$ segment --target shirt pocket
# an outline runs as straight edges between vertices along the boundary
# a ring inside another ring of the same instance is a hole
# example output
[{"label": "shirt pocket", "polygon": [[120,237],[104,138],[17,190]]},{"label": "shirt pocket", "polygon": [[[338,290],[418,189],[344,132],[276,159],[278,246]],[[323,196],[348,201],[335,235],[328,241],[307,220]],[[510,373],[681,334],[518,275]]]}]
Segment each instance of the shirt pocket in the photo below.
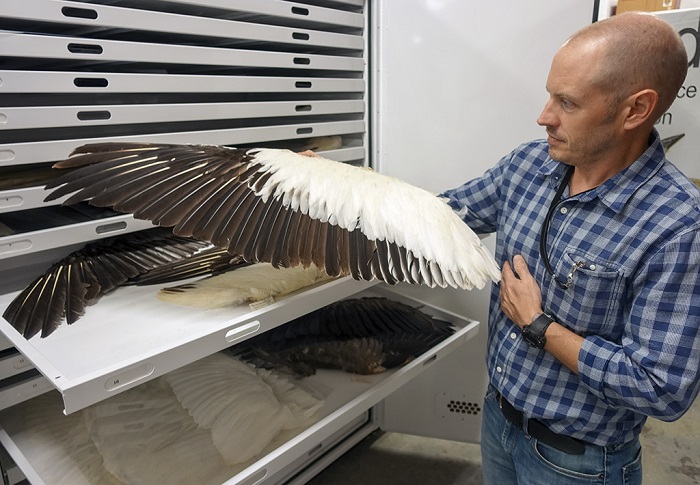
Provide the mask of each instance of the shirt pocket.
[{"label": "shirt pocket", "polygon": [[562,259],[555,269],[558,278],[563,282],[571,281],[567,289],[560,289],[557,293],[561,296],[557,309],[553,309],[556,316],[572,330],[583,336],[597,335],[615,338],[623,326],[616,324],[622,321],[625,304],[625,275],[621,266],[598,256],[572,248],[567,248]]}]

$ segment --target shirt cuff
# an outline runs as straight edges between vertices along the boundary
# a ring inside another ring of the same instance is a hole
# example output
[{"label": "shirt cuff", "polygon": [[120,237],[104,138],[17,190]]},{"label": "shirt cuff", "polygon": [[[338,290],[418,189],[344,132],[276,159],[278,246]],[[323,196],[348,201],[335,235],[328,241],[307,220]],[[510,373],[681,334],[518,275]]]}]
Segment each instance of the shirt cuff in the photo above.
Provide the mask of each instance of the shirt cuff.
[{"label": "shirt cuff", "polygon": [[590,336],[585,338],[578,356],[578,365],[579,377],[584,385],[586,385],[599,398],[607,401],[605,395],[605,386],[607,369],[619,348],[612,343],[603,339],[598,336]]}]

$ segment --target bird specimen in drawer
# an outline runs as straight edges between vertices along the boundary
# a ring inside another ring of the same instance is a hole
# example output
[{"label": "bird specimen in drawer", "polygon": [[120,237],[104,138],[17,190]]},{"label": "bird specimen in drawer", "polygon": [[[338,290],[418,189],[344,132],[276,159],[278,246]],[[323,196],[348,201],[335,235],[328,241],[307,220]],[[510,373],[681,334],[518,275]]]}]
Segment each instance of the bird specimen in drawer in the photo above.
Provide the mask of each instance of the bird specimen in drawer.
[{"label": "bird specimen in drawer", "polygon": [[179,305],[203,308],[217,308],[261,301],[288,294],[299,289],[333,278],[312,264],[307,268],[300,266],[289,268],[276,268],[268,263],[258,263],[237,269],[237,270],[171,287],[162,288],[157,295],[160,300]]},{"label": "bird specimen in drawer", "polygon": [[[70,254],[53,265],[18,294],[4,311],[3,317],[27,339],[38,333],[43,337],[50,335],[64,319],[71,325],[85,314],[86,307],[95,302],[102,296],[127,283],[156,284],[186,278],[223,272],[247,264],[240,256],[233,255],[206,242],[174,235],[166,229],[158,228],[152,230],[109,238],[89,244],[83,248]],[[148,272],[157,268],[158,272],[148,276]],[[173,267],[176,263],[184,263],[180,266]]]},{"label": "bird specimen in drawer", "polygon": [[454,329],[449,323],[432,318],[418,309],[390,299],[373,297],[364,297],[339,301],[256,336],[230,348],[231,352],[259,367],[270,368],[282,368],[301,376],[313,375],[318,368],[340,369],[348,372],[365,375],[376,374],[409,362],[454,333]]},{"label": "bird specimen in drawer", "polygon": [[216,146],[127,143],[103,143],[82,146],[68,159],[53,166],[71,170],[51,181],[46,189],[54,189],[47,201],[67,196],[66,205],[86,200],[92,205],[112,208],[172,229],[174,234],[210,242],[251,262],[267,262],[276,267],[308,266],[314,264],[331,276],[350,274],[356,279],[368,280],[377,279],[393,284],[401,282],[468,289],[501,279],[499,268],[490,252],[444,201],[417,187],[373,171],[317,157],[303,156],[288,150],[266,149],[239,149]]}]

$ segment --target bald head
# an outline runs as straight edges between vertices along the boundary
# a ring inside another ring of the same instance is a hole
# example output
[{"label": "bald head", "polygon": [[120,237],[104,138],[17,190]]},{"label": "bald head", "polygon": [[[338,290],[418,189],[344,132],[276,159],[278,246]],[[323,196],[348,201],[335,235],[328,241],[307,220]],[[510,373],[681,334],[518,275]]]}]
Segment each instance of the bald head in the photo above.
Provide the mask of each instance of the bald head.
[{"label": "bald head", "polygon": [[668,23],[651,14],[635,12],[630,12],[591,24],[572,35],[562,48],[591,49],[602,49],[602,62],[596,67],[595,84],[610,96],[615,104],[625,98],[643,89],[652,89],[658,94],[659,100],[654,113],[657,118],[667,110],[674,100],[686,76],[688,65],[687,53],[680,37]]}]

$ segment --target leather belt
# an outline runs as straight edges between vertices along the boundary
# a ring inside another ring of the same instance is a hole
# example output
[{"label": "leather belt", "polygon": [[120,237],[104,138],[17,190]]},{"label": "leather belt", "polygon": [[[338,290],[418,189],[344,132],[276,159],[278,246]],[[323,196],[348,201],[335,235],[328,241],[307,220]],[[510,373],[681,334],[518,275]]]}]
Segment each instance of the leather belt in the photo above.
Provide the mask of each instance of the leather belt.
[{"label": "leather belt", "polygon": [[505,418],[520,429],[524,429],[527,434],[543,443],[568,454],[579,455],[584,453],[585,449],[585,443],[577,439],[559,434],[555,433],[540,422],[534,419],[525,419],[522,412],[517,410],[498,392],[496,396],[499,403],[500,408]]}]

